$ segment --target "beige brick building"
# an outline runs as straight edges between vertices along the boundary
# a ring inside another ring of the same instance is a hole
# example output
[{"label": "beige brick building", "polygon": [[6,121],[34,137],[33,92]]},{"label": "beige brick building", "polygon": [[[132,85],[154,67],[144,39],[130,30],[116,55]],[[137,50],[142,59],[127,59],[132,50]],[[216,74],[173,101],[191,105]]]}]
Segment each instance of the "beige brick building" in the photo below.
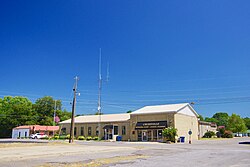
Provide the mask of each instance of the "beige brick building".
[{"label": "beige brick building", "polygon": [[[98,125],[100,125],[101,132],[100,136],[104,139],[109,140],[114,140],[118,135],[121,136],[123,141],[163,141],[162,130],[165,128],[171,126],[177,128],[178,132],[178,137],[185,137],[185,141],[187,142],[191,136],[192,140],[198,140],[198,115],[191,105],[187,103],[180,104],[174,104],[151,106],[147,106],[137,110],[131,113],[121,114],[94,115],[87,116],[83,116],[75,117],[75,136],[99,136],[99,131]],[[60,123],[61,125],[61,132],[68,134],[70,133],[70,124],[71,120],[67,120]],[[191,130],[192,135],[187,134]]]},{"label": "beige brick building", "polygon": [[213,131],[215,134],[217,131],[217,127],[216,123],[207,122],[203,121],[199,121],[199,137],[202,138],[206,132],[211,131]]}]

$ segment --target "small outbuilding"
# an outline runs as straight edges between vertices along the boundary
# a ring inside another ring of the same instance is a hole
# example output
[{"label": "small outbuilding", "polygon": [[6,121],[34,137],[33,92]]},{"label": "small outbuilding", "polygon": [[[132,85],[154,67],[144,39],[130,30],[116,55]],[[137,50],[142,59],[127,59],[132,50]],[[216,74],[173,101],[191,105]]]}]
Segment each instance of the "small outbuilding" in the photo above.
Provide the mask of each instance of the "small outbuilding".
[{"label": "small outbuilding", "polygon": [[50,136],[59,131],[59,126],[49,126],[33,125],[26,125],[22,126],[19,126],[12,129],[12,137],[13,139],[20,138],[28,138],[31,134],[38,133],[46,134],[46,135]]},{"label": "small outbuilding", "polygon": [[202,138],[205,134],[206,132],[211,131],[215,133],[216,135],[217,129],[217,124],[215,123],[203,121],[199,121],[199,138]]}]

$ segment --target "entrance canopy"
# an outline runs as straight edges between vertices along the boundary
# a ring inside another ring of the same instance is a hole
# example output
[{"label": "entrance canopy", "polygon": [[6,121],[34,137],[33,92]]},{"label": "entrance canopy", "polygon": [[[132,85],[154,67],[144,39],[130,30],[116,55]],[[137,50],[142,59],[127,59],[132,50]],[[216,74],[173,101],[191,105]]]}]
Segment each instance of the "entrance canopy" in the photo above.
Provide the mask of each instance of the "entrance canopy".
[{"label": "entrance canopy", "polygon": [[167,127],[167,121],[152,121],[148,122],[137,122],[135,129],[137,130],[146,129],[163,129]]},{"label": "entrance canopy", "polygon": [[105,129],[113,129],[113,125],[106,125],[102,128]]}]

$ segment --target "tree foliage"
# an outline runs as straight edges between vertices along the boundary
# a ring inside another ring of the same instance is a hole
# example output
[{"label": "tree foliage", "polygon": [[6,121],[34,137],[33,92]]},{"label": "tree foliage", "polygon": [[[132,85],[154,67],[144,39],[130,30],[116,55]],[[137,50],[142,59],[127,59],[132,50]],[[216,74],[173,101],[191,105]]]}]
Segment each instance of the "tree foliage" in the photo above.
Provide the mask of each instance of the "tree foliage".
[{"label": "tree foliage", "polygon": [[218,120],[214,118],[205,117],[205,121],[208,122],[212,122],[217,124],[218,126]]},{"label": "tree foliage", "polygon": [[163,131],[163,137],[165,137],[168,141],[175,142],[176,141],[177,133],[177,129],[172,127],[167,127],[169,128],[165,128]]},{"label": "tree foliage", "polygon": [[16,97],[7,96],[0,100],[0,137],[11,137],[11,133],[12,129],[13,128],[20,125],[30,124],[34,124],[36,121],[36,115],[33,111],[32,106],[32,102],[26,98],[18,96]]},{"label": "tree foliage", "polygon": [[229,118],[229,117],[228,113],[220,112],[215,114],[214,114],[212,118],[214,118],[215,119],[218,126],[223,126],[227,127],[228,122]]},{"label": "tree foliage", "polygon": [[244,120],[245,124],[249,130],[250,128],[250,118],[246,117],[242,120]]},{"label": "tree foliage", "polygon": [[61,121],[63,121],[70,118],[71,117],[71,113],[66,111],[67,110],[62,111],[61,109],[62,105],[60,100],[56,100],[56,109],[55,106],[55,101],[52,97],[46,96],[37,100],[33,105],[32,103],[28,98],[19,96],[14,97],[8,96],[3,97],[5,98],[0,98],[0,138],[5,137],[11,137],[11,133],[13,128],[18,126],[25,125],[32,125],[36,124],[43,125],[53,125],[54,111],[56,111],[56,115],[60,118]]},{"label": "tree foliage", "polygon": [[235,133],[244,132],[248,129],[247,128],[244,121],[240,116],[236,114],[232,114],[230,118],[229,119],[228,129]]},{"label": "tree foliage", "polygon": [[227,127],[228,125],[229,115],[227,113],[223,112],[217,112],[219,113],[215,113],[211,118],[207,117],[206,116],[205,121],[210,122],[216,123],[218,126],[223,126]]},{"label": "tree foliage", "polygon": [[198,117],[200,121],[204,121],[204,119],[202,115],[199,115]]},{"label": "tree foliage", "polygon": [[[37,123],[41,125],[53,125],[53,119],[54,113],[57,108],[61,108],[61,101],[55,101],[52,97],[48,96],[45,96],[45,97],[37,99],[34,105],[33,106],[35,111],[38,115],[38,118]],[[56,106],[56,108],[54,107]],[[55,104],[56,102],[56,105]]]},{"label": "tree foliage", "polygon": [[[234,133],[244,132],[248,129],[246,128],[250,128],[250,118],[247,117],[243,119],[239,115],[233,114],[230,117],[227,113],[223,112],[217,112],[219,113],[215,113],[211,118],[207,117],[206,116],[205,121],[210,122],[216,123],[219,126],[225,126],[225,129],[223,130],[227,130],[228,132],[227,134],[230,138],[231,134],[229,133],[230,131],[235,132]],[[219,137],[220,135],[222,138],[224,133],[220,133]],[[228,130],[230,130],[229,132]]]},{"label": "tree foliage", "polygon": [[226,130],[222,136],[224,138],[233,138],[233,135],[231,131],[227,130]]},{"label": "tree foliage", "polygon": [[205,133],[203,137],[204,138],[211,138],[215,136],[215,132],[211,131],[209,131]]}]

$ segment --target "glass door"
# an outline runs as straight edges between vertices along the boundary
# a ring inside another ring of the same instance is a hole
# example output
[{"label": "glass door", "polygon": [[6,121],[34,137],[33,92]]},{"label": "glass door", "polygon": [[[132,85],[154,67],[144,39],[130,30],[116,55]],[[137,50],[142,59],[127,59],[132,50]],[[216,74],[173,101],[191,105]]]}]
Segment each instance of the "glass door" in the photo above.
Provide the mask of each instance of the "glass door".
[{"label": "glass door", "polygon": [[138,130],[138,141],[142,141],[142,131],[140,130]]},{"label": "glass door", "polygon": [[158,130],[158,135],[157,133],[158,138],[157,139],[158,141],[162,141],[163,139],[162,130]]},{"label": "glass door", "polygon": [[157,130],[153,130],[153,141],[157,141]]},{"label": "glass door", "polygon": [[147,131],[145,130],[143,130],[142,133],[142,141],[147,141],[148,139]]},{"label": "glass door", "polygon": [[148,130],[147,133],[148,133],[147,137],[148,135],[148,141],[152,141],[152,130]]}]

